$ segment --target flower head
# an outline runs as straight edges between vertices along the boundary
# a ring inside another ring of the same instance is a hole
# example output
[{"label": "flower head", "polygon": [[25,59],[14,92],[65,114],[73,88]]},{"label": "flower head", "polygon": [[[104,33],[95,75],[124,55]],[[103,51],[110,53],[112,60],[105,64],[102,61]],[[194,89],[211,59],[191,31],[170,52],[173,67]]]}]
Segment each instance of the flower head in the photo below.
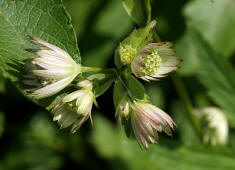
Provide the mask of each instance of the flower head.
[{"label": "flower head", "polygon": [[24,84],[31,86],[32,88],[27,90],[27,95],[36,99],[40,99],[51,96],[55,94],[63,89],[71,83],[74,79],[81,71],[81,66],[73,60],[71,56],[68,53],[56,46],[48,43],[42,40],[30,37],[30,41],[35,44],[40,46],[40,49],[33,49],[27,50],[34,53],[38,56],[36,58],[32,58],[30,65],[30,74],[25,76]]},{"label": "flower head", "polygon": [[178,69],[181,62],[181,60],[173,55],[175,54],[174,50],[170,48],[172,44],[168,42],[164,43],[153,43],[149,44],[142,49],[141,50],[138,55],[134,58],[131,64],[131,69],[135,76],[147,81],[150,80],[157,80],[157,79],[165,76],[169,73]]},{"label": "flower head", "polygon": [[123,65],[131,64],[131,69],[134,75],[137,77],[147,81],[152,80],[156,80],[165,76],[169,73],[178,69],[181,62],[181,60],[174,56],[175,52],[171,47],[172,45],[170,42],[156,43],[156,39],[154,35],[154,30],[157,22],[153,20],[145,27],[133,31],[130,36],[125,39],[119,46],[119,51],[120,60]]},{"label": "flower head", "polygon": [[[72,133],[75,133],[81,126],[90,116],[91,119],[91,111],[93,103],[94,101],[96,105],[95,97],[94,93],[92,91],[92,84],[89,80],[84,80],[77,83],[77,86],[82,88],[78,90],[71,93],[67,95],[61,99],[59,101],[54,107],[51,112],[54,116],[53,120],[58,122],[61,127],[61,128],[65,128],[73,124],[73,126],[71,130]],[[92,118],[91,121],[92,123]]]},{"label": "flower head", "polygon": [[169,115],[160,109],[150,104],[143,102],[137,102],[133,104],[131,104],[132,109],[131,118],[131,122],[133,130],[139,144],[143,146],[144,148],[148,149],[148,144],[157,143],[158,137],[157,131],[158,132],[165,132],[166,134],[171,136],[172,134],[171,130],[176,126],[176,125]]},{"label": "flower head", "polygon": [[129,99],[125,98],[120,102],[120,104],[117,111],[119,117],[128,119],[130,116],[131,124],[132,128],[135,136],[139,144],[145,148],[146,149],[148,149],[148,145],[153,143],[157,143],[158,137],[158,132],[164,132],[168,135],[172,136],[172,131],[176,125],[170,116],[166,113],[157,107],[153,105],[146,102],[142,101],[131,102]]}]

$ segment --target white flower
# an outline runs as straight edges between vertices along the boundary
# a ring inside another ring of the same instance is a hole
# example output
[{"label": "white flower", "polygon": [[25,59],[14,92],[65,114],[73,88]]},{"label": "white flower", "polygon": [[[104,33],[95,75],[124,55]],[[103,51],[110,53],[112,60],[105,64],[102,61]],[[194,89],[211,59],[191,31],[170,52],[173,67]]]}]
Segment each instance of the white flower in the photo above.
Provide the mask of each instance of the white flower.
[{"label": "white flower", "polygon": [[152,80],[157,80],[160,78],[164,77],[169,73],[173,71],[176,71],[179,67],[180,62],[181,64],[181,59],[178,58],[174,56],[174,50],[170,48],[172,44],[168,42],[164,42],[166,43],[151,43],[146,46],[142,49],[140,51],[136,57],[135,56],[133,60],[131,63],[131,69],[135,76],[147,81]]},{"label": "white flower", "polygon": [[126,124],[128,119],[130,118],[131,125],[135,136],[139,144],[142,146],[146,149],[148,149],[148,145],[153,143],[157,143],[158,137],[158,132],[164,132],[168,135],[172,136],[172,131],[176,125],[170,116],[166,113],[157,107],[153,105],[143,101],[133,101],[135,102],[130,101],[127,97],[123,97],[118,107],[117,108],[116,115],[118,115],[124,126],[125,130],[129,133],[129,128],[128,130],[129,125]]},{"label": "white flower", "polygon": [[75,133],[88,118],[90,117],[92,123],[91,115],[91,111],[93,103],[93,101],[96,105],[95,97],[94,93],[92,91],[92,84],[91,82],[87,80],[83,80],[78,83],[77,86],[82,88],[69,94],[64,97],[60,100],[59,101],[51,111],[54,116],[53,120],[58,122],[58,124],[62,127],[60,128],[65,128],[73,124],[73,126],[71,130],[72,133]]},{"label": "white flower", "polygon": [[71,56],[68,53],[56,46],[39,39],[30,37],[30,41],[33,43],[40,46],[40,49],[33,49],[28,51],[34,52],[38,57],[32,59],[31,63],[30,74],[25,76],[24,84],[28,85],[33,87],[27,90],[27,95],[31,97],[36,99],[40,99],[51,96],[57,93],[63,89],[71,83],[74,79],[81,71],[81,66],[73,60]]},{"label": "white flower", "polygon": [[148,149],[148,144],[157,143],[158,137],[157,131],[158,132],[164,132],[168,135],[172,136],[172,131],[176,125],[169,115],[160,109],[155,106],[145,102],[139,101],[135,102],[137,103],[132,103],[131,106],[132,110],[131,115],[131,120],[132,128],[137,139],[138,143],[146,149]]},{"label": "white flower", "polygon": [[215,107],[206,107],[196,112],[198,117],[199,117],[202,127],[203,137],[203,141],[205,144],[218,145],[224,145],[227,143],[228,137],[228,121],[223,112],[219,109]]}]

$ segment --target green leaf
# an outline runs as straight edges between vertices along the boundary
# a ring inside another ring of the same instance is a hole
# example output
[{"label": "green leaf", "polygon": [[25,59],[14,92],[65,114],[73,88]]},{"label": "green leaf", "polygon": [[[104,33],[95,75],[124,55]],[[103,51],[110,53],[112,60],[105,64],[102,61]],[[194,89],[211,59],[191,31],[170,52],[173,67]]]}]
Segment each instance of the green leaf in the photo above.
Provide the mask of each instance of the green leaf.
[{"label": "green leaf", "polygon": [[120,127],[115,127],[107,120],[103,116],[98,116],[94,118],[95,124],[94,130],[90,139],[91,144],[92,143],[99,155],[109,161],[110,165],[114,168],[117,166],[117,162],[112,159],[119,160],[118,164],[130,170],[143,170],[141,169],[150,170],[157,169],[170,170],[174,169],[181,170],[221,170],[232,169],[235,165],[234,161],[235,157],[234,151],[226,148],[215,148],[203,146],[198,146],[196,145],[188,147],[186,146],[176,146],[177,142],[172,142],[176,139],[172,139],[168,147],[161,144],[152,145],[148,151],[144,151],[138,146],[137,142],[126,138]]},{"label": "green leaf", "polygon": [[131,94],[134,99],[149,101],[149,98],[146,92],[144,87],[141,83],[140,81],[139,81],[133,76],[129,74],[125,74],[124,76],[124,80],[123,80]]},{"label": "green leaf", "polygon": [[211,99],[221,107],[229,120],[230,126],[235,127],[235,107],[234,103],[235,99],[235,70],[227,60],[220,56],[215,53],[211,48],[205,41],[200,34],[194,31],[192,31],[192,36],[194,43],[195,41],[196,53],[197,54],[200,64],[200,70],[198,73],[198,78],[203,85],[207,88],[209,96],[211,97]]},{"label": "green leaf", "polygon": [[103,73],[93,74],[86,78],[93,81],[94,86],[94,90],[96,97],[97,97],[103,94],[110,87],[115,80],[116,78],[116,73],[112,70],[109,70],[105,71],[101,72]]},{"label": "green leaf", "polygon": [[114,85],[113,94],[114,107],[117,108],[124,96],[125,97],[127,94],[126,89],[125,89],[120,81],[116,81]]},{"label": "green leaf", "polygon": [[140,26],[143,26],[147,24],[151,19],[151,7],[150,0],[123,0],[123,5],[126,10],[128,14],[133,20],[136,23]]},{"label": "green leaf", "polygon": [[2,72],[4,76],[13,80],[17,80],[17,74],[21,65],[22,61],[33,56],[29,53],[24,50],[33,46],[25,39],[28,35],[39,38],[57,46],[63,49],[69,53],[73,58],[76,62],[80,62],[80,56],[79,51],[77,47],[76,37],[73,29],[71,24],[71,20],[69,16],[65,10],[62,4],[61,0],[29,0],[31,1],[23,0],[14,1],[10,0],[0,0],[0,66]]},{"label": "green leaf", "polygon": [[191,26],[199,31],[203,36],[207,40],[208,40],[213,49],[220,54],[226,57],[228,57],[232,55],[235,49],[235,39],[231,37],[235,35],[235,22],[234,18],[235,12],[235,0],[213,0],[213,2],[209,0],[196,0],[194,1],[190,1],[185,8],[184,13],[188,21],[186,22]]}]

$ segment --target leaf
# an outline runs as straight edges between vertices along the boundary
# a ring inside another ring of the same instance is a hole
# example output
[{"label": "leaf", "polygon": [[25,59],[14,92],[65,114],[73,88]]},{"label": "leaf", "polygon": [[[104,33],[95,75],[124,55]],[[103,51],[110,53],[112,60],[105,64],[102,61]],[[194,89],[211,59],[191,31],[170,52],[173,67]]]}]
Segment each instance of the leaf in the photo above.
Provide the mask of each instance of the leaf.
[{"label": "leaf", "polygon": [[93,119],[96,123],[90,139],[91,144],[94,146],[99,155],[109,161],[110,165],[114,168],[118,165],[116,161],[113,162],[113,159],[117,159],[122,166],[126,169],[133,170],[143,170],[141,169],[150,170],[157,169],[170,170],[174,169],[179,170],[213,170],[232,169],[235,165],[234,161],[235,157],[234,150],[230,150],[225,148],[211,148],[203,146],[193,146],[189,147],[185,146],[176,146],[177,142],[172,142],[176,139],[172,139],[170,146],[163,146],[163,144],[156,145],[152,145],[148,151],[141,150],[136,141],[134,141],[127,139],[121,129],[113,126],[108,120],[101,116],[98,116]]},{"label": "leaf", "polygon": [[150,0],[123,0],[123,5],[125,9],[128,14],[139,26],[143,26],[147,24],[151,19],[151,7]]},{"label": "leaf", "polygon": [[200,34],[195,31],[192,31],[192,35],[191,35],[195,44],[197,54],[200,64],[200,71],[198,74],[198,78],[203,85],[207,88],[209,96],[210,96],[212,100],[220,106],[224,111],[229,121],[230,125],[230,126],[235,127],[235,107],[234,103],[235,99],[235,70],[227,60],[220,56],[215,53],[211,48],[205,41]]},{"label": "leaf", "polygon": [[114,85],[113,94],[114,107],[117,108],[123,98],[124,97],[125,97],[127,93],[125,89],[120,81],[116,81]]},{"label": "leaf", "polygon": [[140,81],[139,81],[133,76],[129,74],[125,74],[124,76],[124,80],[123,80],[131,94],[134,99],[142,100],[146,100],[149,101],[149,98],[146,92],[144,87],[141,83]]},{"label": "leaf", "polygon": [[24,60],[32,56],[33,55],[23,50],[32,46],[26,39],[28,35],[39,38],[57,46],[63,49],[69,53],[73,58],[76,62],[80,62],[80,56],[79,51],[77,47],[76,37],[73,29],[71,24],[71,20],[69,16],[65,10],[62,4],[61,0],[29,0],[31,1],[23,0],[14,1],[10,0],[0,0],[0,64],[4,77],[10,78],[13,80],[17,80],[17,72],[19,72],[20,64]]},{"label": "leaf", "polygon": [[230,57],[233,53],[235,49],[235,39],[230,36],[235,35],[235,22],[234,18],[235,12],[235,0],[213,0],[213,3],[209,0],[196,0],[194,1],[190,1],[186,6],[184,11],[184,15],[186,16],[188,24],[199,31],[203,36],[207,40],[208,40],[213,49],[218,53],[226,57]]},{"label": "leaf", "polygon": [[103,73],[93,74],[86,78],[92,81],[94,85],[94,89],[96,97],[97,97],[103,94],[110,87],[115,80],[116,78],[116,73],[112,70],[109,70],[105,71],[101,72]]}]

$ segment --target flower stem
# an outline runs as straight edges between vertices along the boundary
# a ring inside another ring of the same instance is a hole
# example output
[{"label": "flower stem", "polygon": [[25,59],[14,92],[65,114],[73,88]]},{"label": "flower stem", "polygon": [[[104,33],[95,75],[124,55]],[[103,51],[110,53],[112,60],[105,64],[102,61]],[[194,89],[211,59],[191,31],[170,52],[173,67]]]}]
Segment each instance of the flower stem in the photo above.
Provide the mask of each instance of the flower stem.
[{"label": "flower stem", "polygon": [[176,88],[176,90],[184,105],[187,112],[188,117],[192,124],[195,130],[195,131],[201,140],[202,134],[200,124],[200,123],[196,117],[193,110],[193,107],[188,94],[185,87],[183,82],[181,78],[176,74],[178,73],[174,73],[172,76],[173,81]]},{"label": "flower stem", "polygon": [[118,79],[126,90],[127,93],[129,98],[132,102],[135,102],[135,100],[132,94],[125,83],[120,75],[116,69],[115,72],[117,76]]},{"label": "flower stem", "polygon": [[82,67],[82,72],[99,72],[103,71],[103,68],[93,67]]}]

